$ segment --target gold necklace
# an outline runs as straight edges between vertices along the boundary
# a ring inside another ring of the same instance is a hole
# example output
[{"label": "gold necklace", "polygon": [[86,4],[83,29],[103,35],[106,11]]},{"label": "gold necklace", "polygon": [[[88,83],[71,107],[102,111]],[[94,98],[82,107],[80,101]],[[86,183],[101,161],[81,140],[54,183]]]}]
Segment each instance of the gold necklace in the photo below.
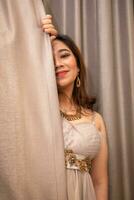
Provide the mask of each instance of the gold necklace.
[{"label": "gold necklace", "polygon": [[77,113],[75,115],[71,114],[67,114],[61,110],[60,111],[61,116],[69,121],[71,121],[81,119],[81,114],[78,110]]}]

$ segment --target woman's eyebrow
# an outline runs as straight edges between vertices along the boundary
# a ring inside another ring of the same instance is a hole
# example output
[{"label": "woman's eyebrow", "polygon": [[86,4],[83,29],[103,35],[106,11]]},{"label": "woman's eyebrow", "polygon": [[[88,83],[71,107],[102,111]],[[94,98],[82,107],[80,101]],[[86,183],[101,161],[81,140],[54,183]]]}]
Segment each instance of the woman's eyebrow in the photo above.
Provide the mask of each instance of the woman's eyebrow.
[{"label": "woman's eyebrow", "polygon": [[64,51],[71,52],[67,49],[61,49],[57,52],[62,52]]}]

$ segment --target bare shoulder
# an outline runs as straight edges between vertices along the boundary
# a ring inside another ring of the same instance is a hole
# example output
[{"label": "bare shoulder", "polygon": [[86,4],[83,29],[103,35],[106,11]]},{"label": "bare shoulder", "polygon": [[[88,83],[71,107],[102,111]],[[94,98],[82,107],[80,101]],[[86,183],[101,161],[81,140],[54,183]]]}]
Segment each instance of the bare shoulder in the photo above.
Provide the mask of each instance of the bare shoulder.
[{"label": "bare shoulder", "polygon": [[92,113],[96,116],[94,118],[97,124],[98,123],[100,125],[105,122],[104,121],[104,120],[101,114],[95,111]]},{"label": "bare shoulder", "polygon": [[91,121],[91,120],[95,122],[96,127],[100,132],[102,134],[106,135],[106,126],[103,118],[101,114],[95,111],[94,111],[87,109],[83,109],[82,112],[83,112],[85,117],[82,119],[85,121]]},{"label": "bare shoulder", "polygon": [[101,133],[105,135],[106,133],[106,127],[104,119],[100,113],[96,112],[94,112],[94,116],[95,114],[94,118],[96,126]]}]

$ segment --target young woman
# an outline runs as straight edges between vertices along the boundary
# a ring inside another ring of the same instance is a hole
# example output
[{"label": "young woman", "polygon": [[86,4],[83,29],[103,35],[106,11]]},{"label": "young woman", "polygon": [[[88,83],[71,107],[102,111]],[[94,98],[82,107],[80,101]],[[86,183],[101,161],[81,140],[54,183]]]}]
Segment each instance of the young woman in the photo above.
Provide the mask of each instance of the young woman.
[{"label": "young woman", "polygon": [[67,190],[68,200],[108,200],[108,190],[107,157],[108,152],[107,149],[107,140],[106,131],[103,119],[101,115],[93,110],[93,104],[95,103],[95,99],[88,96],[86,92],[85,85],[85,68],[83,60],[79,50],[75,44],[68,36],[64,35],[58,35],[57,32],[52,24],[52,17],[48,15],[42,21],[42,29],[51,35],[56,77],[59,97],[60,109],[63,125],[64,142],[65,150],[65,160],[67,183]]}]

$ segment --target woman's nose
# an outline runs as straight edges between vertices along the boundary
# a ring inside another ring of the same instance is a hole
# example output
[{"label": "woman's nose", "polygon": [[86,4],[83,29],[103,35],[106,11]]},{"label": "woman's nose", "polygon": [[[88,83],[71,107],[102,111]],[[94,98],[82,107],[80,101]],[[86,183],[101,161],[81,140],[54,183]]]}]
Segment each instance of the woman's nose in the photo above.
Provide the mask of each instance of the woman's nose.
[{"label": "woman's nose", "polygon": [[63,66],[63,65],[60,59],[56,58],[58,59],[55,59],[55,67],[58,68]]}]

